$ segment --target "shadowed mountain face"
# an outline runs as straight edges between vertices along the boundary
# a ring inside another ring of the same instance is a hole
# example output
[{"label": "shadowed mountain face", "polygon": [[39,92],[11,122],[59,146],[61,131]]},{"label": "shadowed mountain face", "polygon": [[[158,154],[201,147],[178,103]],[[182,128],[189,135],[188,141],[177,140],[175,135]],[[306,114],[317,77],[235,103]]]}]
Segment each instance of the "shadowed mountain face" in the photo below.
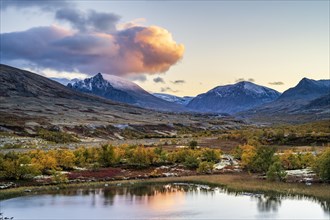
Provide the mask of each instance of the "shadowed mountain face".
[{"label": "shadowed mountain face", "polygon": [[178,104],[167,101],[156,97],[147,92],[140,87],[134,83],[115,76],[107,76],[107,80],[103,77],[101,73],[99,73],[93,77],[78,81],[72,84],[68,84],[68,87],[81,92],[94,94],[111,100],[129,104],[145,108],[158,110],[165,111],[180,112],[185,111],[184,107]]},{"label": "shadowed mountain face", "polygon": [[[167,113],[159,112],[112,101],[92,94],[83,93],[69,88],[45,77],[26,71],[0,64],[0,129],[7,129],[19,132],[24,134],[29,133],[34,135],[38,128],[45,128],[49,129],[55,126],[59,129],[72,132],[81,135],[102,135],[107,138],[111,138],[116,139],[123,129],[128,128],[141,134],[148,131],[155,135],[164,130],[174,132],[177,124],[185,127],[203,129],[207,128],[214,129],[218,123],[220,127],[225,126],[237,126],[236,120],[228,117],[228,123],[224,123],[227,119],[214,117],[180,113],[181,114]],[[107,82],[95,83],[96,88],[104,86]]]},{"label": "shadowed mountain face", "polygon": [[188,103],[187,107],[201,112],[211,112],[234,113],[254,108],[263,104],[271,102],[278,98],[280,95],[280,93],[272,89],[254,84],[254,83],[244,81],[231,85],[219,86],[211,90],[206,93],[199,95],[193,99]]},{"label": "shadowed mountain face", "polygon": [[285,91],[278,99],[273,102],[265,104],[254,109],[243,112],[238,115],[250,118],[254,120],[259,120],[259,119],[283,121],[287,122],[292,121],[301,121],[299,122],[307,121],[325,119],[330,118],[330,105],[329,101],[330,97],[330,80],[320,80],[316,81],[311,79],[303,78],[296,86]]},{"label": "shadowed mountain face", "polygon": [[330,93],[330,80],[315,80],[304,78],[296,85],[296,86],[287,90],[279,97],[279,101],[284,100],[297,100],[297,99],[306,101],[315,99],[328,94]]}]

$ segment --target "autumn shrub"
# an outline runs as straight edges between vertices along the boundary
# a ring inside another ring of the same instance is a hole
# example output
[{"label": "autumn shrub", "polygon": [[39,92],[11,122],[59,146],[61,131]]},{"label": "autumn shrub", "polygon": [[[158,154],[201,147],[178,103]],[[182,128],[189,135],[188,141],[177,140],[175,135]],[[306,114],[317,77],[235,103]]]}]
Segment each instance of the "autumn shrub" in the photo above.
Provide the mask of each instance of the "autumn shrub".
[{"label": "autumn shrub", "polygon": [[221,157],[221,153],[220,150],[217,150],[208,148],[204,148],[203,150],[202,148],[201,159],[203,161],[212,162],[214,163],[219,161]]},{"label": "autumn shrub", "polygon": [[204,162],[199,163],[199,165],[197,169],[197,172],[200,173],[212,173],[214,165],[214,163],[212,162],[202,161]]},{"label": "autumn shrub", "polygon": [[51,131],[44,129],[39,129],[37,133],[37,136],[48,141],[49,141],[57,143],[66,143],[75,142],[79,142],[79,141],[73,134],[65,133],[67,132],[55,131]]},{"label": "autumn shrub", "polygon": [[272,164],[270,166],[266,174],[267,175],[267,179],[274,181],[283,181],[285,179],[286,175],[286,173],[283,167],[281,162],[277,160]]},{"label": "autumn shrub", "polygon": [[329,182],[330,180],[330,147],[328,147],[318,156],[313,167],[314,170],[320,178],[321,180]]}]

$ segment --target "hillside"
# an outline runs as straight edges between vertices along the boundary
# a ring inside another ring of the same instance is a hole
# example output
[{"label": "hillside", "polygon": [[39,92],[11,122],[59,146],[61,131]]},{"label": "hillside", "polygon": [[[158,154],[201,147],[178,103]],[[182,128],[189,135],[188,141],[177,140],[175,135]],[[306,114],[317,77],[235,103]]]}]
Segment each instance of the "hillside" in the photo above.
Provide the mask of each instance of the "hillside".
[{"label": "hillside", "polygon": [[100,136],[112,139],[120,138],[120,134],[124,133],[128,136],[135,134],[143,135],[148,133],[156,135],[160,132],[165,135],[175,133],[178,127],[182,128],[187,127],[191,129],[214,129],[226,127],[237,126],[237,122],[231,118],[218,118],[209,116],[186,114],[169,114],[145,109],[115,102],[93,95],[75,91],[54,81],[37,74],[4,65],[0,65],[0,99],[1,103],[0,110],[0,130],[24,135],[25,134],[33,135],[40,129],[45,129],[59,131],[69,131],[84,136]]},{"label": "hillside", "polygon": [[130,81],[126,80],[122,78],[111,75],[107,75],[104,77],[100,72],[98,74],[92,77],[77,81],[73,83],[68,84],[68,87],[74,90],[99,96],[115,101],[125,103],[136,106],[144,108],[157,110],[162,111],[180,112],[187,111],[183,106],[175,103],[164,100],[154,96],[146,91],[136,84]]},{"label": "hillside", "polygon": [[209,112],[228,113],[232,114],[238,112],[254,108],[263,104],[268,103],[273,101],[279,97],[280,93],[272,89],[254,84],[254,83],[244,81],[232,85],[218,86],[209,91],[194,98],[188,103],[187,107],[200,112]]}]

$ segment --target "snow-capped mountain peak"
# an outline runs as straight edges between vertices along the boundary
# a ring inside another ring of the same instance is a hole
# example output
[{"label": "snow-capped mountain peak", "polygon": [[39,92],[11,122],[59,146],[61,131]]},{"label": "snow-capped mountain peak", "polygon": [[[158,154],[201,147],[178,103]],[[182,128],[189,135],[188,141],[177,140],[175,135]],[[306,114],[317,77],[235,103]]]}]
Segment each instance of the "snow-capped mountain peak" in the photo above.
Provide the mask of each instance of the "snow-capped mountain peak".
[{"label": "snow-capped mountain peak", "polygon": [[187,106],[198,111],[209,112],[234,113],[253,108],[262,104],[267,103],[273,101],[279,97],[280,93],[272,89],[252,83],[252,82],[243,81],[235,84],[220,86],[216,87],[212,89],[206,93],[198,95],[198,96],[191,100]]},{"label": "snow-capped mountain peak", "polygon": [[89,93],[96,95],[119,102],[130,104],[141,107],[154,109],[166,111],[184,111],[183,106],[173,103],[165,101],[154,96],[147,92],[135,83],[129,81],[119,77],[111,75],[103,75],[99,73],[92,77],[81,80],[72,84],[68,84],[69,88],[82,92]]}]

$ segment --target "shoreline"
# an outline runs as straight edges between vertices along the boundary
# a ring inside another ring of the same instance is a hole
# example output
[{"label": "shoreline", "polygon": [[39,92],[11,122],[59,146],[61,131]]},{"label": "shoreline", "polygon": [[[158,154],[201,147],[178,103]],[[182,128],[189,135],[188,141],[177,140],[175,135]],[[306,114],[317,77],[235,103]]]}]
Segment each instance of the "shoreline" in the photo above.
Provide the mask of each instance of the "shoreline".
[{"label": "shoreline", "polygon": [[272,193],[291,196],[305,196],[324,201],[330,202],[330,184],[322,183],[315,184],[308,186],[302,183],[295,183],[273,182],[266,180],[258,179],[251,175],[245,174],[218,174],[216,175],[200,175],[176,177],[170,177],[152,178],[128,180],[101,181],[78,183],[65,183],[54,185],[26,186],[0,190],[0,201],[22,196],[43,194],[65,189],[84,188],[96,188],[114,186],[120,185],[120,186],[140,184],[184,183],[200,184],[224,188],[229,191],[259,193],[272,194]]}]

